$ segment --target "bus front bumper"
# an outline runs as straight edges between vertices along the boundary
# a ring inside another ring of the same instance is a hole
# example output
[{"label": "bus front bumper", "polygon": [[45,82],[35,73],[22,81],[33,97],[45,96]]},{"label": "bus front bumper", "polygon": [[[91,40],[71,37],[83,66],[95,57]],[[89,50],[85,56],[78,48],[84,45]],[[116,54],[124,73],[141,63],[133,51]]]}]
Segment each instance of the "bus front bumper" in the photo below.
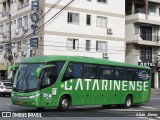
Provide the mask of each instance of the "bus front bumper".
[{"label": "bus front bumper", "polygon": [[17,95],[17,94],[12,92],[11,96],[12,104],[17,105],[25,106],[36,107],[41,107],[40,103],[39,105],[40,94],[38,93],[39,94],[25,95],[24,97],[24,92],[21,96],[21,94]]}]

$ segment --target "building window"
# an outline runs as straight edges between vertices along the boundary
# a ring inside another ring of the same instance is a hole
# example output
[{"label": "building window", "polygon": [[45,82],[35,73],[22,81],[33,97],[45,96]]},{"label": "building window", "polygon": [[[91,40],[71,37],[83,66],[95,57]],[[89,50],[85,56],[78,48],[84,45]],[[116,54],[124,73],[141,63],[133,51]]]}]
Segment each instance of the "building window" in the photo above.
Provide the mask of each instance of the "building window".
[{"label": "building window", "polygon": [[69,12],[68,15],[68,23],[78,24],[79,22],[79,14],[77,13],[73,13]]},{"label": "building window", "polygon": [[155,13],[156,13],[156,4],[149,4],[149,11]]},{"label": "building window", "polygon": [[140,47],[140,58],[142,62],[145,62],[152,63],[152,47]]},{"label": "building window", "polygon": [[148,26],[140,26],[140,38],[141,36],[142,40],[145,40],[152,41],[152,27]]},{"label": "building window", "polygon": [[14,20],[14,24],[16,24],[16,20]]},{"label": "building window", "polygon": [[86,79],[96,79],[97,77],[97,66],[96,65],[88,64],[84,64],[83,69],[83,78]]},{"label": "building window", "polygon": [[6,23],[6,26],[5,29],[7,33],[9,30],[9,23]]},{"label": "building window", "polygon": [[96,44],[96,51],[106,51],[106,49],[107,43],[103,41],[97,41]]},{"label": "building window", "polygon": [[21,41],[19,41],[17,42],[18,46],[18,51],[21,51],[22,47],[21,49]]},{"label": "building window", "polygon": [[23,49],[27,49],[27,40],[24,40],[23,43]]},{"label": "building window", "polygon": [[107,27],[107,18],[105,17],[97,16],[97,27]]},{"label": "building window", "polygon": [[22,18],[18,18],[18,28],[21,28],[22,26]]},{"label": "building window", "polygon": [[18,10],[19,10],[25,7],[29,6],[29,0],[18,0]]},{"label": "building window", "polygon": [[0,52],[3,52],[4,46],[2,45],[0,45]]},{"label": "building window", "polygon": [[28,15],[27,15],[23,17],[24,19],[24,26],[28,26]]},{"label": "building window", "polygon": [[4,32],[4,25],[0,25],[0,34]]},{"label": "building window", "polygon": [[86,25],[91,25],[91,15],[86,15]]},{"label": "building window", "polygon": [[97,0],[97,2],[106,3],[107,3],[107,0]]},{"label": "building window", "polygon": [[25,0],[23,6],[24,7],[30,6],[29,5],[29,0]]},{"label": "building window", "polygon": [[90,51],[91,47],[91,41],[90,40],[86,40],[86,50],[89,51]]},{"label": "building window", "polygon": [[10,2],[10,0],[8,0],[2,3],[2,16],[5,16],[9,13],[10,9],[10,5],[11,7]]},{"label": "building window", "polygon": [[67,48],[70,49],[78,49],[78,39],[75,39],[71,38],[67,40]]}]

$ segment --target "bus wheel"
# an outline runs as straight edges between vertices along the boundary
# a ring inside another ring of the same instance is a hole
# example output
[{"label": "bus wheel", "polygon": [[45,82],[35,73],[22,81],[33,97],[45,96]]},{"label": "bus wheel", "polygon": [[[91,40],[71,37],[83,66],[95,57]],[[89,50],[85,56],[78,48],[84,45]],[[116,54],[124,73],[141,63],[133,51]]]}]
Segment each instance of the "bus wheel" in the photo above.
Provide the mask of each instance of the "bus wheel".
[{"label": "bus wheel", "polygon": [[113,106],[111,105],[102,105],[102,108],[105,108],[103,109],[107,108],[111,108]]},{"label": "bus wheel", "polygon": [[37,109],[36,107],[37,111],[44,111],[45,108],[43,107],[37,107]]},{"label": "bus wheel", "polygon": [[69,109],[70,103],[70,99],[66,96],[62,96],[59,103],[58,110],[63,111],[67,111]]},{"label": "bus wheel", "polygon": [[124,108],[130,108],[132,105],[132,97],[131,96],[127,96],[125,100]]}]

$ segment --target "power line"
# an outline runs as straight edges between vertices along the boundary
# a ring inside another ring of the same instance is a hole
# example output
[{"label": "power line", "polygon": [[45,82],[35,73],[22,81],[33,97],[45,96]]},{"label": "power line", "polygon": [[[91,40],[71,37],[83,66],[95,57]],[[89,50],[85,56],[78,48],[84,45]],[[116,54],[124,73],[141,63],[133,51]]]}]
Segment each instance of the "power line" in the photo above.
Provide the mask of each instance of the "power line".
[{"label": "power line", "polygon": [[[58,0],[54,3],[56,4],[53,4],[49,10],[43,15],[39,18],[38,22],[48,14],[54,7],[58,5],[59,2],[60,4],[61,0]],[[20,38],[24,37],[25,34],[31,30],[31,28],[29,29],[22,35],[21,36],[21,37],[17,39],[22,39]]]},{"label": "power line", "polygon": [[[63,9],[64,10],[72,4],[75,0],[71,0],[68,4],[67,2],[67,5],[66,5],[59,11],[46,22],[36,30],[36,33],[42,28],[46,25],[47,27],[46,23],[47,25],[51,20],[56,19],[54,18],[61,14],[62,11],[63,13]],[[31,36],[32,34],[32,33],[28,35],[24,38],[22,39],[25,39]]]}]

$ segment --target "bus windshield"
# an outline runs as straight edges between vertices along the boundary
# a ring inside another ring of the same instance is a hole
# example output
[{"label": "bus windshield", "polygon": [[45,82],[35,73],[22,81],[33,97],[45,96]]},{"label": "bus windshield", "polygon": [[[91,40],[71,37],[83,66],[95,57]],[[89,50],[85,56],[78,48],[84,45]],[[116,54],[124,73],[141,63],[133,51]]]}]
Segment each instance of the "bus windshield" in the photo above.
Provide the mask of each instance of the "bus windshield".
[{"label": "bus windshield", "polygon": [[27,91],[29,92],[34,91],[38,89],[39,89],[39,80],[36,76],[36,72],[37,68],[42,64],[22,64],[19,66],[19,70],[18,68],[15,79],[13,86],[13,90],[17,91],[21,92],[19,91],[23,92]]},{"label": "bus windshield", "polygon": [[36,72],[38,68],[45,64],[21,64],[18,69],[16,73],[16,74],[13,86],[13,90],[17,92],[31,92],[45,88],[50,86],[56,83],[57,79],[58,76],[64,64],[64,62],[63,61],[60,61],[56,62],[52,62],[51,64],[47,64],[52,66],[50,67],[48,67],[42,72],[41,79],[37,78],[36,76]]}]

